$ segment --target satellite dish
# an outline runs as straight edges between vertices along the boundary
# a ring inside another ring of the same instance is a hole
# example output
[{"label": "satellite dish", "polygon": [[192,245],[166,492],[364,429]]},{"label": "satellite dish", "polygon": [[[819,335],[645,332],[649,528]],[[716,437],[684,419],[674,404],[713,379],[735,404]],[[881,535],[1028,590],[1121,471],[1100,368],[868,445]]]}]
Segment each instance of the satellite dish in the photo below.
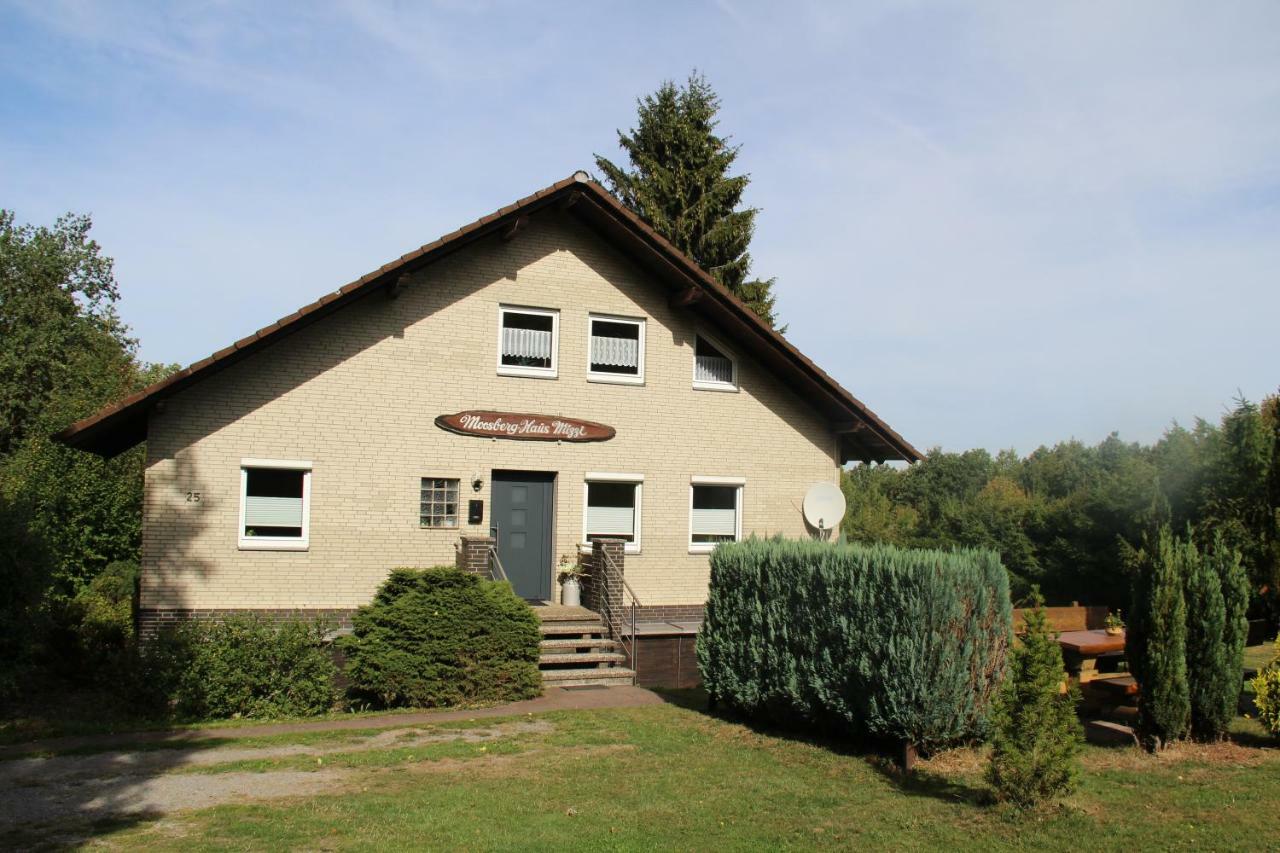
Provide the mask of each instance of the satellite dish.
[{"label": "satellite dish", "polygon": [[810,487],[805,496],[803,503],[803,512],[805,519],[810,526],[821,533],[826,533],[838,527],[846,509],[846,501],[840,488],[831,482],[819,482]]}]

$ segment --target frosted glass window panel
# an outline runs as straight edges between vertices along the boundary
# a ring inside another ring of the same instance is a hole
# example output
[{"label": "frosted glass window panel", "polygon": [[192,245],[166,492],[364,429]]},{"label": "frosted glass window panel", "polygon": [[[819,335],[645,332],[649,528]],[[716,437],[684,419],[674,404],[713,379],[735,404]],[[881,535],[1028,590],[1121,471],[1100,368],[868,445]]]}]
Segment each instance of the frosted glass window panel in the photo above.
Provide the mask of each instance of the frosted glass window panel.
[{"label": "frosted glass window panel", "polygon": [[421,478],[420,506],[420,526],[426,528],[458,528],[459,479],[437,478],[425,478]]}]

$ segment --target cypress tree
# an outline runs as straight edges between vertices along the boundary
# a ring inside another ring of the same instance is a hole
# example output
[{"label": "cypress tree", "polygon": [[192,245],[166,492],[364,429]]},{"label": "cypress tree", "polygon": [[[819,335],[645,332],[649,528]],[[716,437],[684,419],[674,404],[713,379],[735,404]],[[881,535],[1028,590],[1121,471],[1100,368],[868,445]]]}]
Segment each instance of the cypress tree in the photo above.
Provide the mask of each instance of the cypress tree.
[{"label": "cypress tree", "polygon": [[1225,614],[1223,641],[1223,667],[1226,690],[1221,698],[1223,704],[1222,719],[1229,722],[1237,712],[1244,661],[1244,650],[1248,633],[1247,610],[1252,593],[1240,551],[1226,546],[1221,536],[1217,536],[1208,554],[1208,558],[1219,576],[1223,594]]},{"label": "cypress tree", "polygon": [[1176,540],[1166,526],[1161,528],[1154,547],[1150,542],[1138,555],[1139,566],[1126,641],[1126,647],[1132,670],[1140,686],[1139,701],[1139,734],[1150,749],[1155,749],[1186,736],[1190,720],[1190,702],[1186,668],[1186,609],[1181,576],[1185,559]]},{"label": "cypress tree", "polygon": [[1081,748],[1082,728],[1074,710],[1080,696],[1074,683],[1065,694],[1059,689],[1065,675],[1061,649],[1049,627],[1039,590],[1034,589],[1035,608],[1025,613],[1026,634],[1021,644],[1013,649],[1009,666],[996,705],[991,757],[985,775],[997,798],[1026,809],[1072,789],[1077,769],[1075,759]]},{"label": "cypress tree", "polygon": [[[1226,612],[1221,579],[1215,565],[1189,539],[1175,546],[1181,554],[1185,573],[1183,577],[1187,619],[1186,638],[1186,671],[1188,686],[1191,734],[1196,740],[1213,741],[1222,738],[1231,715],[1224,715],[1225,697],[1230,690],[1233,678],[1225,669],[1224,635],[1226,624]],[[1234,681],[1240,681],[1240,673],[1235,673]]]},{"label": "cypress tree", "polygon": [[730,145],[727,137],[716,135],[720,100],[704,76],[694,72],[683,87],[667,80],[656,92],[638,101],[638,124],[629,134],[618,131],[619,144],[630,160],[630,171],[597,154],[595,159],[611,192],[627,207],[696,262],[770,325],[775,325],[773,280],[749,279],[751,259],[747,249],[754,232],[757,208],[738,208],[750,176],[728,174],[739,153],[739,146]]}]

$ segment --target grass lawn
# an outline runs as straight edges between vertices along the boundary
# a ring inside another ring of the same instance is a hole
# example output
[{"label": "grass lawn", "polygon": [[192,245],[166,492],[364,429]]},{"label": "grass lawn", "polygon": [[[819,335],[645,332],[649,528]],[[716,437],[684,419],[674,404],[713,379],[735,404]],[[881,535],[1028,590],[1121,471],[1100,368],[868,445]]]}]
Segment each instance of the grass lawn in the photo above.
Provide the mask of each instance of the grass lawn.
[{"label": "grass lawn", "polygon": [[[502,849],[731,849],[861,847],[920,849],[1263,849],[1275,844],[1280,797],[1280,746],[1250,721],[1237,720],[1234,744],[1180,747],[1156,758],[1132,749],[1086,749],[1080,789],[1060,807],[1030,817],[982,805],[981,753],[967,749],[937,755],[906,784],[882,761],[780,734],[763,732],[703,712],[697,694],[681,694],[674,704],[631,709],[565,712],[512,721],[508,732],[477,741],[448,740],[351,752],[338,749],[352,737],[334,738],[335,753],[323,757],[290,755],[168,772],[229,773],[295,771],[338,774],[334,788],[318,795],[176,813],[157,820],[96,828],[98,846],[164,849],[303,849],[432,847]],[[438,734],[456,727],[443,723],[429,730]],[[313,737],[295,742],[324,743]]]},{"label": "grass lawn", "polygon": [[1245,648],[1244,666],[1260,669],[1276,657],[1278,647],[1273,643],[1266,643]]}]

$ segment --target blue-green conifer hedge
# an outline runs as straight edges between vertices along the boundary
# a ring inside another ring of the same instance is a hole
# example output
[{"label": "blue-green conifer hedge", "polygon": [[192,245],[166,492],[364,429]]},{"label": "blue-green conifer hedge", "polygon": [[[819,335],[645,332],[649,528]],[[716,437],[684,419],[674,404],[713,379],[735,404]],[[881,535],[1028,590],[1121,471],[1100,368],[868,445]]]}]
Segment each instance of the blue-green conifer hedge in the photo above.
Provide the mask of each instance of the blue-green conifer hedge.
[{"label": "blue-green conifer hedge", "polygon": [[816,725],[855,737],[885,738],[926,747],[985,735],[1011,639],[1011,607],[1006,573],[996,553],[983,550],[918,550],[888,546],[779,540],[754,539],[718,547],[712,555],[710,594],[696,650],[705,686],[714,700],[747,714],[780,723]]}]

